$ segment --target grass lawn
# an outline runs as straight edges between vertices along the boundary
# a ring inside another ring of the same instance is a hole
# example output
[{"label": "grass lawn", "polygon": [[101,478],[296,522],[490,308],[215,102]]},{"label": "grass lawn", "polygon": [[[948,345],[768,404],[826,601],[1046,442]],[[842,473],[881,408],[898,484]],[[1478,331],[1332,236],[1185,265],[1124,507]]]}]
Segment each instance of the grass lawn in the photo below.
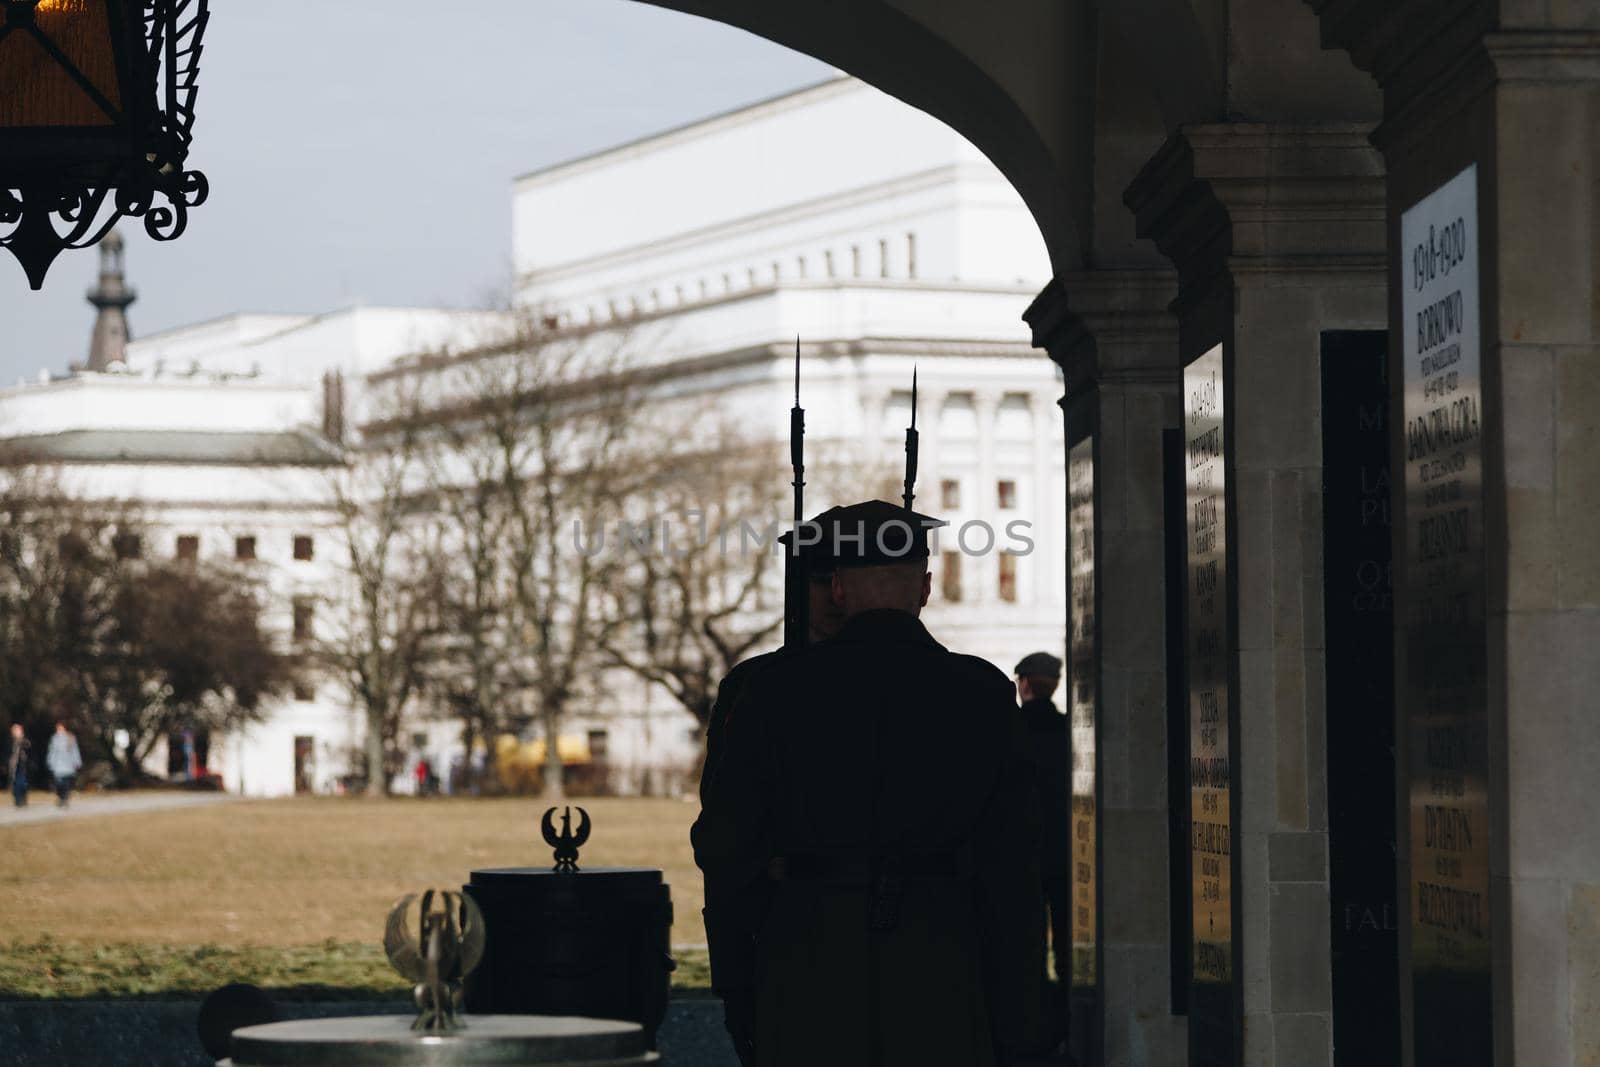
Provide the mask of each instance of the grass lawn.
[{"label": "grass lawn", "polygon": [[[389,969],[380,946],[386,912],[399,895],[431,886],[458,887],[477,867],[542,866],[553,862],[537,826],[544,807],[537,799],[400,799],[300,798],[220,804],[192,809],[111,815],[0,828],[0,997],[197,996],[233,979],[309,997],[404,995],[404,984]],[[582,864],[660,867],[672,888],[675,911],[672,943],[703,945],[701,884],[687,841],[697,805],[676,800],[594,798],[580,801],[595,821],[593,836],[581,855]],[[676,986],[701,990],[707,984],[703,951],[680,951]]]}]

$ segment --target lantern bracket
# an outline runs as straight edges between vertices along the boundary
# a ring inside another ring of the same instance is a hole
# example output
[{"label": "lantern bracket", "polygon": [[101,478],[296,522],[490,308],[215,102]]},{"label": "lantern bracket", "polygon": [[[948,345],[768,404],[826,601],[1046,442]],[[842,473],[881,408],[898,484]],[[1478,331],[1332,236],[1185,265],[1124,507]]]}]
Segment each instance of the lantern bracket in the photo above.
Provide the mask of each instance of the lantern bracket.
[{"label": "lantern bracket", "polygon": [[202,172],[183,168],[191,141],[201,44],[209,17],[208,0],[107,0],[106,5],[124,98],[118,108],[38,26],[37,0],[1,0],[0,40],[12,32],[32,35],[55,64],[112,119],[112,126],[90,138],[74,127],[48,127],[0,132],[0,243],[20,261],[32,289],[41,289],[47,270],[62,251],[97,244],[123,217],[142,219],[146,233],[157,241],[170,241],[185,233],[189,210],[205,202],[210,188]]}]

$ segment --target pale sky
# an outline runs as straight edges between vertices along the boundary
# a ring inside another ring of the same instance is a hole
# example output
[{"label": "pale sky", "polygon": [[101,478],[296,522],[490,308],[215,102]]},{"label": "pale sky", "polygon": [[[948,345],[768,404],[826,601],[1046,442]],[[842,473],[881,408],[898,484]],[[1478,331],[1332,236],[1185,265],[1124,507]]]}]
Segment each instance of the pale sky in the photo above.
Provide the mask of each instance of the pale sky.
[{"label": "pale sky", "polygon": [[[832,68],[735,29],[628,0],[394,0],[214,0],[204,53],[191,165],[207,173],[212,193],[177,242],[153,243],[136,219],[122,222],[129,279],[140,295],[128,313],[134,337],[240,310],[319,311],[358,303],[472,306],[504,297],[510,277],[510,179],[523,172],[823,80]],[[0,249],[0,386],[85,358],[94,314],[83,293],[93,284],[99,257],[93,249],[62,253],[37,294],[10,253]]]}]

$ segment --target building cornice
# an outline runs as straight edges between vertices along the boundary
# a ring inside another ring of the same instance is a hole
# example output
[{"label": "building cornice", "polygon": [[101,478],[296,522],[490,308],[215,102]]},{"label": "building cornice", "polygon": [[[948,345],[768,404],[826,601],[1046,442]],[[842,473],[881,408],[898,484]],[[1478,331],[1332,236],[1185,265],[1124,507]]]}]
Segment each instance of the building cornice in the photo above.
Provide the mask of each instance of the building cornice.
[{"label": "building cornice", "polygon": [[561,281],[592,272],[640,263],[654,258],[686,251],[696,246],[746,236],[760,231],[825,216],[831,213],[900,198],[910,194],[953,184],[962,178],[993,177],[993,171],[976,163],[956,162],[880,182],[718,222],[649,241],[519,273],[515,281],[519,288]]},{"label": "building cornice", "polygon": [[[963,296],[1025,296],[1034,293],[1031,285],[1010,285],[888,279],[850,279],[785,281],[658,309],[648,309],[602,322],[568,324],[540,330],[536,341],[515,339],[466,351],[419,354],[398,359],[364,376],[369,383],[377,383],[425,370],[437,370],[447,366],[498,355],[533,344],[581,339],[600,334],[638,327],[674,317],[738,303],[771,298],[786,292],[841,292],[850,290],[893,291],[912,294],[947,293]],[[916,343],[942,343],[910,339]],[[1012,342],[992,342],[1004,345]]]},{"label": "building cornice", "polygon": [[840,75],[752,103],[527,172],[513,178],[513,189],[517,191],[554,181],[574,177],[613,163],[631,159],[726,130],[753,124],[785,111],[792,110],[827,98],[865,89],[866,84],[850,76]]},{"label": "building cornice", "polygon": [[[632,387],[656,387],[754,365],[789,364],[795,353],[795,341],[785,340],[749,345],[667,363],[637,367],[619,375],[575,381],[551,392],[550,399],[563,401],[606,392],[617,387],[619,377]],[[943,358],[1007,358],[1030,357],[1035,350],[1026,342],[1007,342],[990,339],[938,339],[871,336],[845,339],[803,341],[800,346],[803,358],[857,359],[875,356],[902,356],[927,361]],[[433,408],[420,416],[363,424],[363,436],[381,435],[410,424],[472,418],[482,404],[465,401]],[[381,372],[385,379],[404,373],[427,373],[441,369],[445,363],[414,365]]]}]

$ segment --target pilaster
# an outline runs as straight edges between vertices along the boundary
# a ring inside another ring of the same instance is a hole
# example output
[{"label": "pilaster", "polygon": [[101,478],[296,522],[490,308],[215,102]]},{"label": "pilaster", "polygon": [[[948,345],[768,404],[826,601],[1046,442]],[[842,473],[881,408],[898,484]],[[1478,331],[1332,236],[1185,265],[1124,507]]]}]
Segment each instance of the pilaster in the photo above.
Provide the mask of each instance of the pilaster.
[{"label": "pilaster", "polygon": [[[1600,642],[1600,557],[1592,549],[1600,504],[1600,318],[1595,311],[1600,285],[1600,124],[1600,30],[1593,3],[1487,0],[1448,5],[1416,0],[1313,0],[1325,42],[1346,49],[1383,89],[1385,119],[1374,138],[1385,156],[1391,223],[1392,377],[1404,381],[1399,311],[1408,250],[1400,244],[1400,214],[1472,165],[1476,168],[1478,292],[1464,295],[1477,305],[1481,365],[1483,578],[1476,592],[1484,604],[1482,697],[1486,724],[1490,965],[1472,967],[1471,982],[1488,982],[1494,1035],[1480,1063],[1573,1066],[1600,1057],[1600,1029],[1591,1006],[1600,998],[1600,849],[1593,834],[1564,833],[1573,812],[1592,805],[1592,768],[1600,757],[1600,659],[1586,652]],[[1420,1044],[1451,1028],[1451,1012],[1409,1002],[1413,978],[1406,952],[1406,1016]],[[1397,649],[1409,639],[1403,612],[1423,595],[1402,567],[1396,571]],[[1405,490],[1397,483],[1394,502],[1397,529],[1407,527]],[[1417,714],[1401,684],[1399,715]],[[1414,907],[1402,911],[1402,929],[1414,928]],[[1402,859],[1416,851],[1403,837]],[[1402,890],[1415,874],[1402,869]],[[1407,542],[1396,539],[1397,563]]]},{"label": "pilaster", "polygon": [[[1065,374],[1068,445],[1089,433],[1095,440],[1096,567],[1099,677],[1096,751],[1098,759],[1099,1014],[1074,1018],[1080,1061],[1111,1066],[1184,1063],[1184,1022],[1170,1001],[1172,955],[1167,871],[1151,867],[1151,859],[1168,854],[1164,544],[1162,512],[1162,431],[1177,421],[1177,321],[1168,309],[1177,288],[1173,274],[1158,269],[1066,273],[1053,280],[1026,313],[1037,346],[1046,349]],[[1100,1049],[1103,1060],[1084,1054],[1090,1047]],[[1086,1024],[1100,1029],[1094,1036],[1081,1033]]]},{"label": "pilaster", "polygon": [[1331,1063],[1332,1047],[1323,639],[1320,344],[1323,330],[1386,326],[1383,170],[1364,123],[1233,124],[1188,127],[1171,137],[1129,187],[1124,199],[1137,217],[1139,235],[1153,239],[1178,272],[1179,346],[1183,364],[1221,344],[1225,378],[1228,590],[1234,616],[1229,627],[1231,848],[1234,960],[1231,994],[1243,1017],[1241,1057],[1246,1065]]}]

